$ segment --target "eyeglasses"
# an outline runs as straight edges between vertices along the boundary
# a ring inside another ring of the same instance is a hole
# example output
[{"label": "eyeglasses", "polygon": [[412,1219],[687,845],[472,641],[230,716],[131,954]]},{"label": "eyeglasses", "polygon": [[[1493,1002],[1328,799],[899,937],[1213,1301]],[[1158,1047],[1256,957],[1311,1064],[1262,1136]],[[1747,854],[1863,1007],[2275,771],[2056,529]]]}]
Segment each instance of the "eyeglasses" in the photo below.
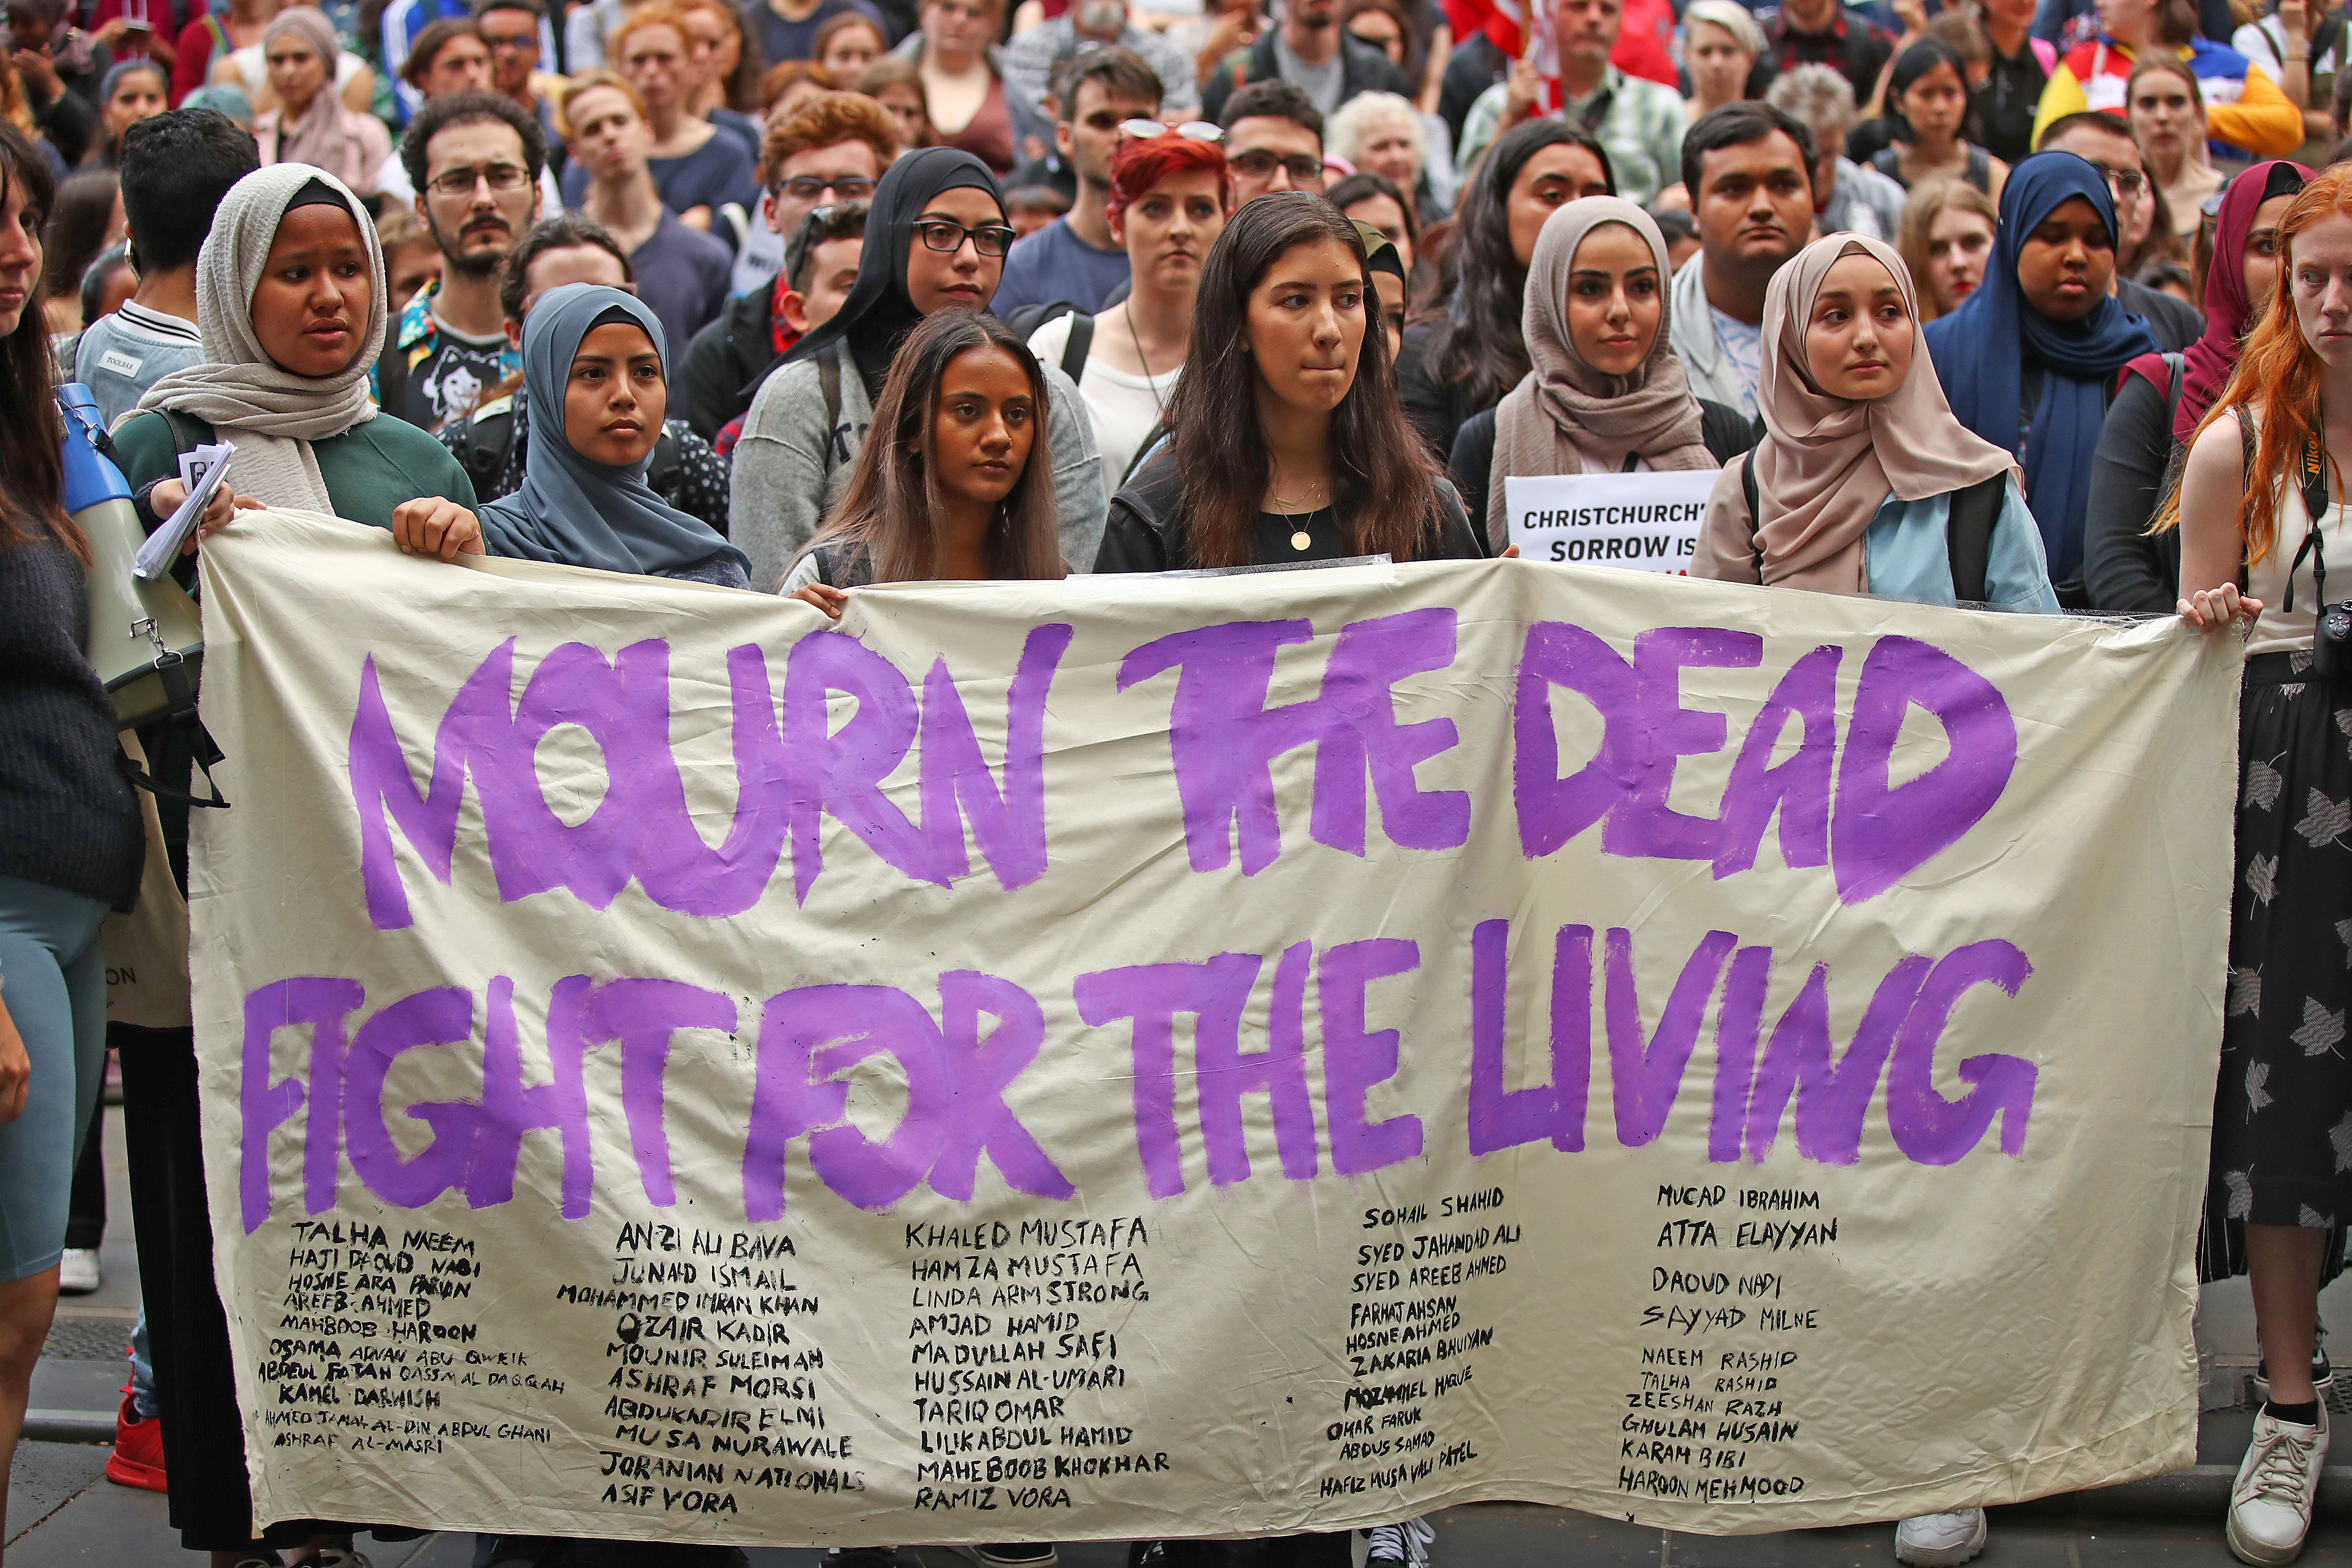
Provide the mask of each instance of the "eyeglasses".
[{"label": "eyeglasses", "polygon": [[1190,140],[1211,142],[1222,142],[1223,129],[1211,122],[1195,121],[1171,125],[1150,119],[1137,118],[1119,121],[1118,128],[1122,136],[1139,141],[1154,139],[1172,134]]},{"label": "eyeglasses", "polygon": [[2117,196],[2128,199],[2137,197],[2147,187],[2147,178],[2142,172],[2112,167],[2094,161],[2094,164],[2109,182]]},{"label": "eyeglasses", "polygon": [[495,163],[480,168],[463,168],[448,170],[427,180],[427,189],[437,195],[453,197],[471,195],[479,182],[486,182],[493,192],[510,192],[521,189],[531,182],[527,169],[509,163]]},{"label": "eyeglasses", "polygon": [[773,189],[801,201],[821,197],[828,189],[842,200],[864,200],[870,196],[875,187],[875,181],[864,177],[847,176],[804,176],[792,177],[779,182]]},{"label": "eyeglasses", "polygon": [[1319,157],[1303,153],[1278,155],[1266,150],[1251,150],[1229,155],[1231,166],[1238,174],[1253,179],[1270,178],[1277,166],[1286,171],[1294,183],[1299,185],[1319,184],[1323,177],[1324,164]]},{"label": "eyeglasses", "polygon": [[950,220],[929,219],[918,222],[914,227],[926,247],[936,252],[951,253],[958,251],[969,237],[980,257],[1003,258],[1018,235],[1011,226],[993,225],[969,227]]}]

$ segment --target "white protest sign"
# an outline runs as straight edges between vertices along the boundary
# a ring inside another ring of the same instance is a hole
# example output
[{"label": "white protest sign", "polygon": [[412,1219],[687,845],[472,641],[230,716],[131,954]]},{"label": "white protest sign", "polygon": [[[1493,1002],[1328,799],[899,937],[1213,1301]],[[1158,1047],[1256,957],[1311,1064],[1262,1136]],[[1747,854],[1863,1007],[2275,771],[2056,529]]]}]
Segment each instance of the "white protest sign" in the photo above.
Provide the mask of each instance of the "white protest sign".
[{"label": "white protest sign", "polygon": [[1681,1530],[1736,1533],[1886,1519],[2105,1484],[2189,1463],[2196,1432],[2193,1265],[2225,988],[2239,645],[2165,622],[2126,627],[1498,561],[1379,565],[1225,578],[898,585],[854,593],[839,624],[793,600],[524,563],[407,558],[379,530],[253,512],[205,545],[205,708],[234,807],[196,823],[191,902],[206,1181],[259,1516],[754,1545],[1037,1541],[1337,1530],[1487,1498],[1554,1502]]},{"label": "white protest sign", "polygon": [[1510,535],[1526,559],[1550,563],[1606,565],[1654,573],[1686,574],[1717,469],[1596,475],[1510,476],[1505,481]]}]

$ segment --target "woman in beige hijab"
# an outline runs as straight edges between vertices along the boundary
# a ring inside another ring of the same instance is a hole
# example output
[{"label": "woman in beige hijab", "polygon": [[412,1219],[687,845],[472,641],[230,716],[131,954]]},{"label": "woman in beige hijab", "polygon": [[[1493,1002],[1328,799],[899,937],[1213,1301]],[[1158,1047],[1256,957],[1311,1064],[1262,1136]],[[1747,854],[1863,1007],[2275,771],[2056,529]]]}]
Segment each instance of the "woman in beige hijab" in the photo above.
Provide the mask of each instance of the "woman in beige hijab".
[{"label": "woman in beige hijab", "polygon": [[257,117],[255,130],[262,164],[303,163],[327,172],[361,195],[373,193],[391,148],[389,134],[376,117],[351,110],[341,100],[334,79],[340,48],[333,26],[319,8],[303,4],[278,13],[265,29],[263,51],[281,106]]},{"label": "woman in beige hijab", "polygon": [[1727,466],[1712,492],[1691,575],[1928,603],[1983,602],[2002,609],[2056,614],[2039,530],[2023,500],[2011,455],[1965,429],[1949,410],[1920,331],[1914,283],[1897,251],[1875,240],[1843,233],[1815,241],[1779,271],[1768,289],[1758,402],[1767,435],[1753,453]]},{"label": "woman in beige hijab", "polygon": [[1669,342],[1671,270],[1662,233],[1639,205],[1613,196],[1591,196],[1567,203],[1546,219],[1532,250],[1521,319],[1531,370],[1495,409],[1465,422],[1449,463],[1450,472],[1496,552],[1507,544],[1505,479],[1509,477],[1713,469],[1748,447],[1750,425],[1738,412],[1696,401]]}]

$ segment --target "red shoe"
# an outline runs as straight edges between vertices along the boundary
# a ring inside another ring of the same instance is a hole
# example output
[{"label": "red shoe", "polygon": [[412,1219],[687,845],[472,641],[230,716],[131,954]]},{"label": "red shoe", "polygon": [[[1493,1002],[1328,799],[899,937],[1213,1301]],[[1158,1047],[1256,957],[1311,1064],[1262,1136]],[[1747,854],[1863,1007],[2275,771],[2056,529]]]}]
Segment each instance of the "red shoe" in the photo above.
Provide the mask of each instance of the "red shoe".
[{"label": "red shoe", "polygon": [[168,1491],[164,1454],[159,1418],[136,1421],[132,1399],[127,1384],[118,1412],[117,1430],[113,1447],[104,1468],[106,1477],[117,1484],[161,1492]]}]

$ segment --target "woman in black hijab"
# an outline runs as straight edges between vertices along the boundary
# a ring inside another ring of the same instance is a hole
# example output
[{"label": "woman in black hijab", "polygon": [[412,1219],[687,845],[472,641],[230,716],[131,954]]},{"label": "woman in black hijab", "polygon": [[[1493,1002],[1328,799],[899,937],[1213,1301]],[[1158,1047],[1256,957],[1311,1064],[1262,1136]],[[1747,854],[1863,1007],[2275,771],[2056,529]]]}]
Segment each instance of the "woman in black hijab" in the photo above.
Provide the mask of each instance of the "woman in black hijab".
[{"label": "woman in black hijab", "polygon": [[[798,342],[754,397],[735,451],[730,536],[750,561],[752,587],[773,593],[839,493],[873,416],[873,405],[900,343],[921,318],[941,309],[987,310],[1013,238],[997,180],[978,158],[954,148],[919,150],[895,162],[875,189],[856,282],[838,314]],[[1048,366],[1045,431],[1065,560],[1091,563],[1100,541],[1106,507],[1104,479],[1092,430],[1076,388],[1058,368]]]}]

